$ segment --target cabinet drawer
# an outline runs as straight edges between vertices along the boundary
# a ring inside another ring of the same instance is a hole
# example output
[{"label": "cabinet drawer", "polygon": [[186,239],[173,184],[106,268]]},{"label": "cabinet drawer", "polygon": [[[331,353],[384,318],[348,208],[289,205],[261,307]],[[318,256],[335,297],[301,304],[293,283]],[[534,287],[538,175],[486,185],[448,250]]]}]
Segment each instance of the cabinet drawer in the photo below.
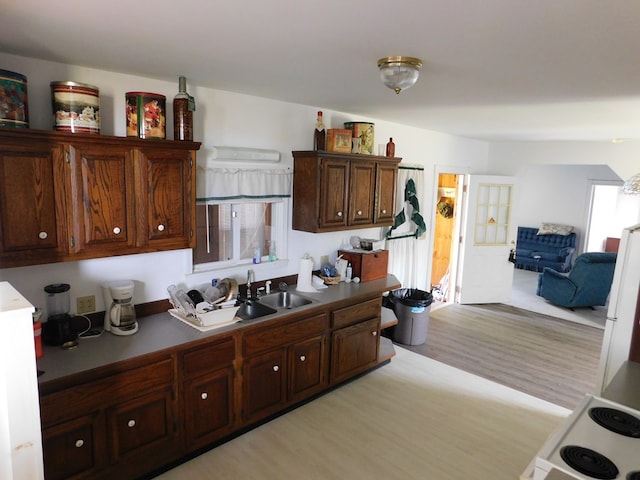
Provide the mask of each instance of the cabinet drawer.
[{"label": "cabinet drawer", "polygon": [[190,379],[215,370],[233,365],[235,354],[235,350],[233,338],[228,339],[188,351],[183,355],[182,364],[183,379]]},{"label": "cabinet drawer", "polygon": [[285,346],[305,338],[318,335],[324,331],[325,325],[325,314],[320,314],[315,316],[278,327],[271,327],[258,332],[248,334],[244,337],[243,344],[244,355],[247,356],[266,351],[279,346]]},{"label": "cabinet drawer", "polygon": [[68,418],[70,414],[79,415],[103,407],[107,404],[125,400],[140,395],[146,391],[160,388],[173,382],[173,358],[165,359],[124,373],[116,374],[94,381],[81,384],[40,398],[41,418],[43,426],[51,425]]},{"label": "cabinet drawer", "polygon": [[380,316],[381,308],[381,297],[355,305],[334,311],[332,314],[331,328],[341,328],[361,321]]}]

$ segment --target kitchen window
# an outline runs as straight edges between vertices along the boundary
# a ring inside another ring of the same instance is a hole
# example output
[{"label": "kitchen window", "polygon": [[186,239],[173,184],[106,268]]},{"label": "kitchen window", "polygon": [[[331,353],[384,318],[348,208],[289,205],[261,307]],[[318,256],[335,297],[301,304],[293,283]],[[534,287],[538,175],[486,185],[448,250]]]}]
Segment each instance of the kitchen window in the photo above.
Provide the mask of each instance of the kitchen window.
[{"label": "kitchen window", "polygon": [[292,175],[290,169],[251,169],[199,168],[197,179],[196,231],[196,247],[193,251],[193,272],[210,270],[254,262],[255,255],[259,254],[261,262],[273,261],[285,255],[286,233],[286,215],[289,209],[289,199],[291,195],[291,181]]},{"label": "kitchen window", "polygon": [[219,203],[197,204],[196,209],[196,247],[193,252],[194,270],[203,270],[230,265],[253,262],[256,249],[260,250],[261,261],[273,261],[279,257],[278,247],[284,245],[284,220],[287,202],[280,200],[265,202]]}]

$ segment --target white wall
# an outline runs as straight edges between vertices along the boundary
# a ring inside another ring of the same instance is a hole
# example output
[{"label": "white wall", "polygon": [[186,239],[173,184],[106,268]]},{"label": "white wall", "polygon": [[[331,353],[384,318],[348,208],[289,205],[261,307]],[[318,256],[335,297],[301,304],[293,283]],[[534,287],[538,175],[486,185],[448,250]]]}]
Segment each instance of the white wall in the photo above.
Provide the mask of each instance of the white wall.
[{"label": "white wall", "polygon": [[[203,142],[198,159],[207,158],[215,145],[267,148],[281,151],[283,164],[292,165],[291,150],[310,149],[317,109],[323,110],[327,128],[341,127],[344,121],[370,121],[375,123],[376,143],[386,143],[389,137],[393,137],[397,156],[403,157],[404,162],[425,165],[425,199],[431,199],[435,165],[463,166],[468,171],[481,172],[486,169],[488,148],[486,143],[400,125],[373,118],[365,118],[342,112],[329,111],[319,106],[305,106],[194,86],[187,81],[189,93],[196,97],[195,140]],[[137,281],[135,301],[141,303],[166,298],[166,287],[173,283],[194,286],[209,281],[212,277],[232,276],[244,284],[248,267],[255,270],[257,280],[297,273],[299,258],[308,251],[318,263],[321,255],[334,255],[344,239],[354,235],[380,238],[380,228],[345,232],[313,234],[289,230],[287,262],[265,263],[205,274],[190,275],[190,250],[127,256],[68,263],[0,270],[0,280],[8,280],[35,306],[45,307],[43,287],[51,282],[65,282],[71,285],[72,310],[75,310],[75,297],[96,294],[97,309],[104,309],[99,284],[107,280],[131,278]],[[0,53],[1,68],[23,73],[28,79],[30,128],[52,129],[50,81],[73,81],[95,85],[100,89],[101,113],[101,134],[125,136],[125,93],[129,91],[146,91],[166,95],[168,107],[177,90],[177,75],[182,74],[188,76],[188,72],[176,72],[176,80],[170,82],[105,71],[26,58]],[[425,288],[429,277],[430,256],[425,243],[425,250],[418,262],[425,266],[424,284],[416,287]],[[430,208],[424,206],[425,222],[430,225]],[[172,124],[167,125],[168,138],[172,138]]]},{"label": "white wall", "polygon": [[[560,223],[574,226],[578,236],[578,252],[583,250],[588,225],[591,188],[593,184],[619,182],[637,173],[640,155],[640,142],[613,143],[603,142],[496,142],[489,145],[488,169],[493,173],[497,172],[516,176],[518,180],[518,193],[514,207],[516,221],[519,225],[535,227],[544,222]],[[640,221],[640,196],[624,196],[625,220],[632,219],[628,226]]]}]

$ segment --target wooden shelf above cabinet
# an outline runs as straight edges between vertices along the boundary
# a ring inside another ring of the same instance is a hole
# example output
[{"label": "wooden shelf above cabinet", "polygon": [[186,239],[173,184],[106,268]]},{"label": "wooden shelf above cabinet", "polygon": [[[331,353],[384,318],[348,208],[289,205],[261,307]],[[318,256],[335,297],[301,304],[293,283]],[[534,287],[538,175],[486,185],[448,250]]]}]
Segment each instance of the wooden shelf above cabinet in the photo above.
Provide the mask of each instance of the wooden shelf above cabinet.
[{"label": "wooden shelf above cabinet", "polygon": [[292,222],[294,229],[313,233],[388,226],[393,225],[398,165],[402,159],[372,155],[352,154],[318,151],[294,151],[293,217]]}]

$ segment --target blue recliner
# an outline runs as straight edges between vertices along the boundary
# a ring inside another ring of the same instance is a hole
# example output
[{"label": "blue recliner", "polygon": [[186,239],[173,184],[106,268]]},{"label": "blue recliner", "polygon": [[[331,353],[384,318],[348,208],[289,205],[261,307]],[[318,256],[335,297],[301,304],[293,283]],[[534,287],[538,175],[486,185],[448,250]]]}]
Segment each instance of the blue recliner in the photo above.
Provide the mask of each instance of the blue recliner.
[{"label": "blue recliner", "polygon": [[610,291],[616,262],[616,253],[589,252],[581,254],[577,258],[569,274],[560,273],[546,266],[538,278],[537,294],[552,303],[569,308],[580,307],[605,306]]}]

